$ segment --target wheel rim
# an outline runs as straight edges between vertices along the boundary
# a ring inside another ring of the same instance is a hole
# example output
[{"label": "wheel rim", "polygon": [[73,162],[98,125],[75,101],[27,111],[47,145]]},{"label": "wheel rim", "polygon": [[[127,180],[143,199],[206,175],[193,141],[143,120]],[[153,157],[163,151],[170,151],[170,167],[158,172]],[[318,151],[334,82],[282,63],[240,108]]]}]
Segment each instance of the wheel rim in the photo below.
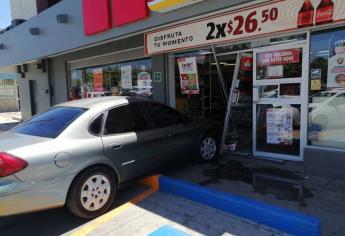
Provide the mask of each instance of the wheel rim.
[{"label": "wheel rim", "polygon": [[98,174],[91,177],[86,180],[81,190],[81,198],[80,196],[81,203],[84,208],[89,211],[96,211],[100,209],[106,204],[109,199],[110,195],[110,182],[108,178],[103,175]]},{"label": "wheel rim", "polygon": [[212,138],[208,137],[210,138],[206,138],[201,142],[200,151],[201,157],[205,160],[209,160],[213,159],[216,153],[217,145],[216,146],[216,141]]}]

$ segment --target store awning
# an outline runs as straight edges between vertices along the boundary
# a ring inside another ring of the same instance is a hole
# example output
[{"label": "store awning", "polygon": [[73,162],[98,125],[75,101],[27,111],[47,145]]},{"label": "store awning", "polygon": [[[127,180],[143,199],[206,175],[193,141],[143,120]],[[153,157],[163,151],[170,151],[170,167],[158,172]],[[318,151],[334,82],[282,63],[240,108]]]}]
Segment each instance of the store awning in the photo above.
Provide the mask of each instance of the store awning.
[{"label": "store awning", "polygon": [[196,3],[203,1],[205,0],[148,0],[148,5],[151,11],[161,12],[162,13],[174,10],[180,8]]}]

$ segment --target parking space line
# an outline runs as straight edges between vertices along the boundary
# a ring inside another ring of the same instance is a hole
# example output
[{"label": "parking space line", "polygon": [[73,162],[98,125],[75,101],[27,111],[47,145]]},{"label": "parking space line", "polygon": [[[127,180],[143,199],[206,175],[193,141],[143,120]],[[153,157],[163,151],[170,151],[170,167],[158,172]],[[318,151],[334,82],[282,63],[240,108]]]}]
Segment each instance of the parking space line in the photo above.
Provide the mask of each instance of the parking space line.
[{"label": "parking space line", "polygon": [[83,227],[70,235],[71,236],[84,236],[90,233],[97,228],[106,223],[112,219],[116,216],[122,213],[140,202],[154,193],[158,191],[158,176],[150,176],[152,177],[148,177],[141,181],[144,184],[150,187],[152,187],[151,188],[140,194],[132,199],[128,202],[105,214],[88,223]]}]

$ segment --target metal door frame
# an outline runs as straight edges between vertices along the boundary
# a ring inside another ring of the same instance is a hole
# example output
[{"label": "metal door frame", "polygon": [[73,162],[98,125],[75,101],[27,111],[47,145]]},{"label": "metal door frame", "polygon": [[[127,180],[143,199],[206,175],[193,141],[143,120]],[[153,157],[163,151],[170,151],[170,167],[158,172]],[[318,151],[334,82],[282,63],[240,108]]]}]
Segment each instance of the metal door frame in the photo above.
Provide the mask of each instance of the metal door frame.
[{"label": "metal door frame", "polygon": [[[309,36],[308,39],[291,43],[281,44],[255,49],[253,50],[253,122],[253,155],[257,157],[264,158],[282,160],[299,161],[303,161],[303,152],[304,148],[307,144],[307,133],[308,101],[308,96],[309,60]],[[301,105],[300,136],[300,153],[298,156],[258,151],[257,148],[256,138],[257,134],[257,104],[261,104],[284,105],[296,104]],[[259,52],[271,51],[278,50],[291,49],[294,48],[302,48],[303,52],[302,53],[303,56],[302,61],[302,78],[293,78],[258,80],[256,78],[257,73],[256,68],[257,63],[256,54]],[[275,85],[286,84],[289,83],[300,83],[301,85],[300,98],[294,99],[261,99],[257,97],[257,103],[254,99],[256,95],[258,96],[257,86],[264,85]]]}]

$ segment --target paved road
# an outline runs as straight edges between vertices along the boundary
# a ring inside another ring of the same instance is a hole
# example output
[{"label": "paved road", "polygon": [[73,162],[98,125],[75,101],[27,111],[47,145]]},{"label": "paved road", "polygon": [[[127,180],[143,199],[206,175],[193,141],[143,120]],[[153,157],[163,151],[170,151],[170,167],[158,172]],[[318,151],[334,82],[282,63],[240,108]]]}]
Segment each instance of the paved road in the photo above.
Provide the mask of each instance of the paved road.
[{"label": "paved road", "polygon": [[[0,235],[3,236],[37,236],[54,236],[63,234],[72,230],[88,222],[89,221],[78,218],[74,216],[65,208],[59,208],[23,215],[19,215],[17,216],[0,218]],[[134,184],[133,183],[123,187],[119,192],[114,208],[115,208],[131,199],[138,194],[148,189],[142,185]]]}]

